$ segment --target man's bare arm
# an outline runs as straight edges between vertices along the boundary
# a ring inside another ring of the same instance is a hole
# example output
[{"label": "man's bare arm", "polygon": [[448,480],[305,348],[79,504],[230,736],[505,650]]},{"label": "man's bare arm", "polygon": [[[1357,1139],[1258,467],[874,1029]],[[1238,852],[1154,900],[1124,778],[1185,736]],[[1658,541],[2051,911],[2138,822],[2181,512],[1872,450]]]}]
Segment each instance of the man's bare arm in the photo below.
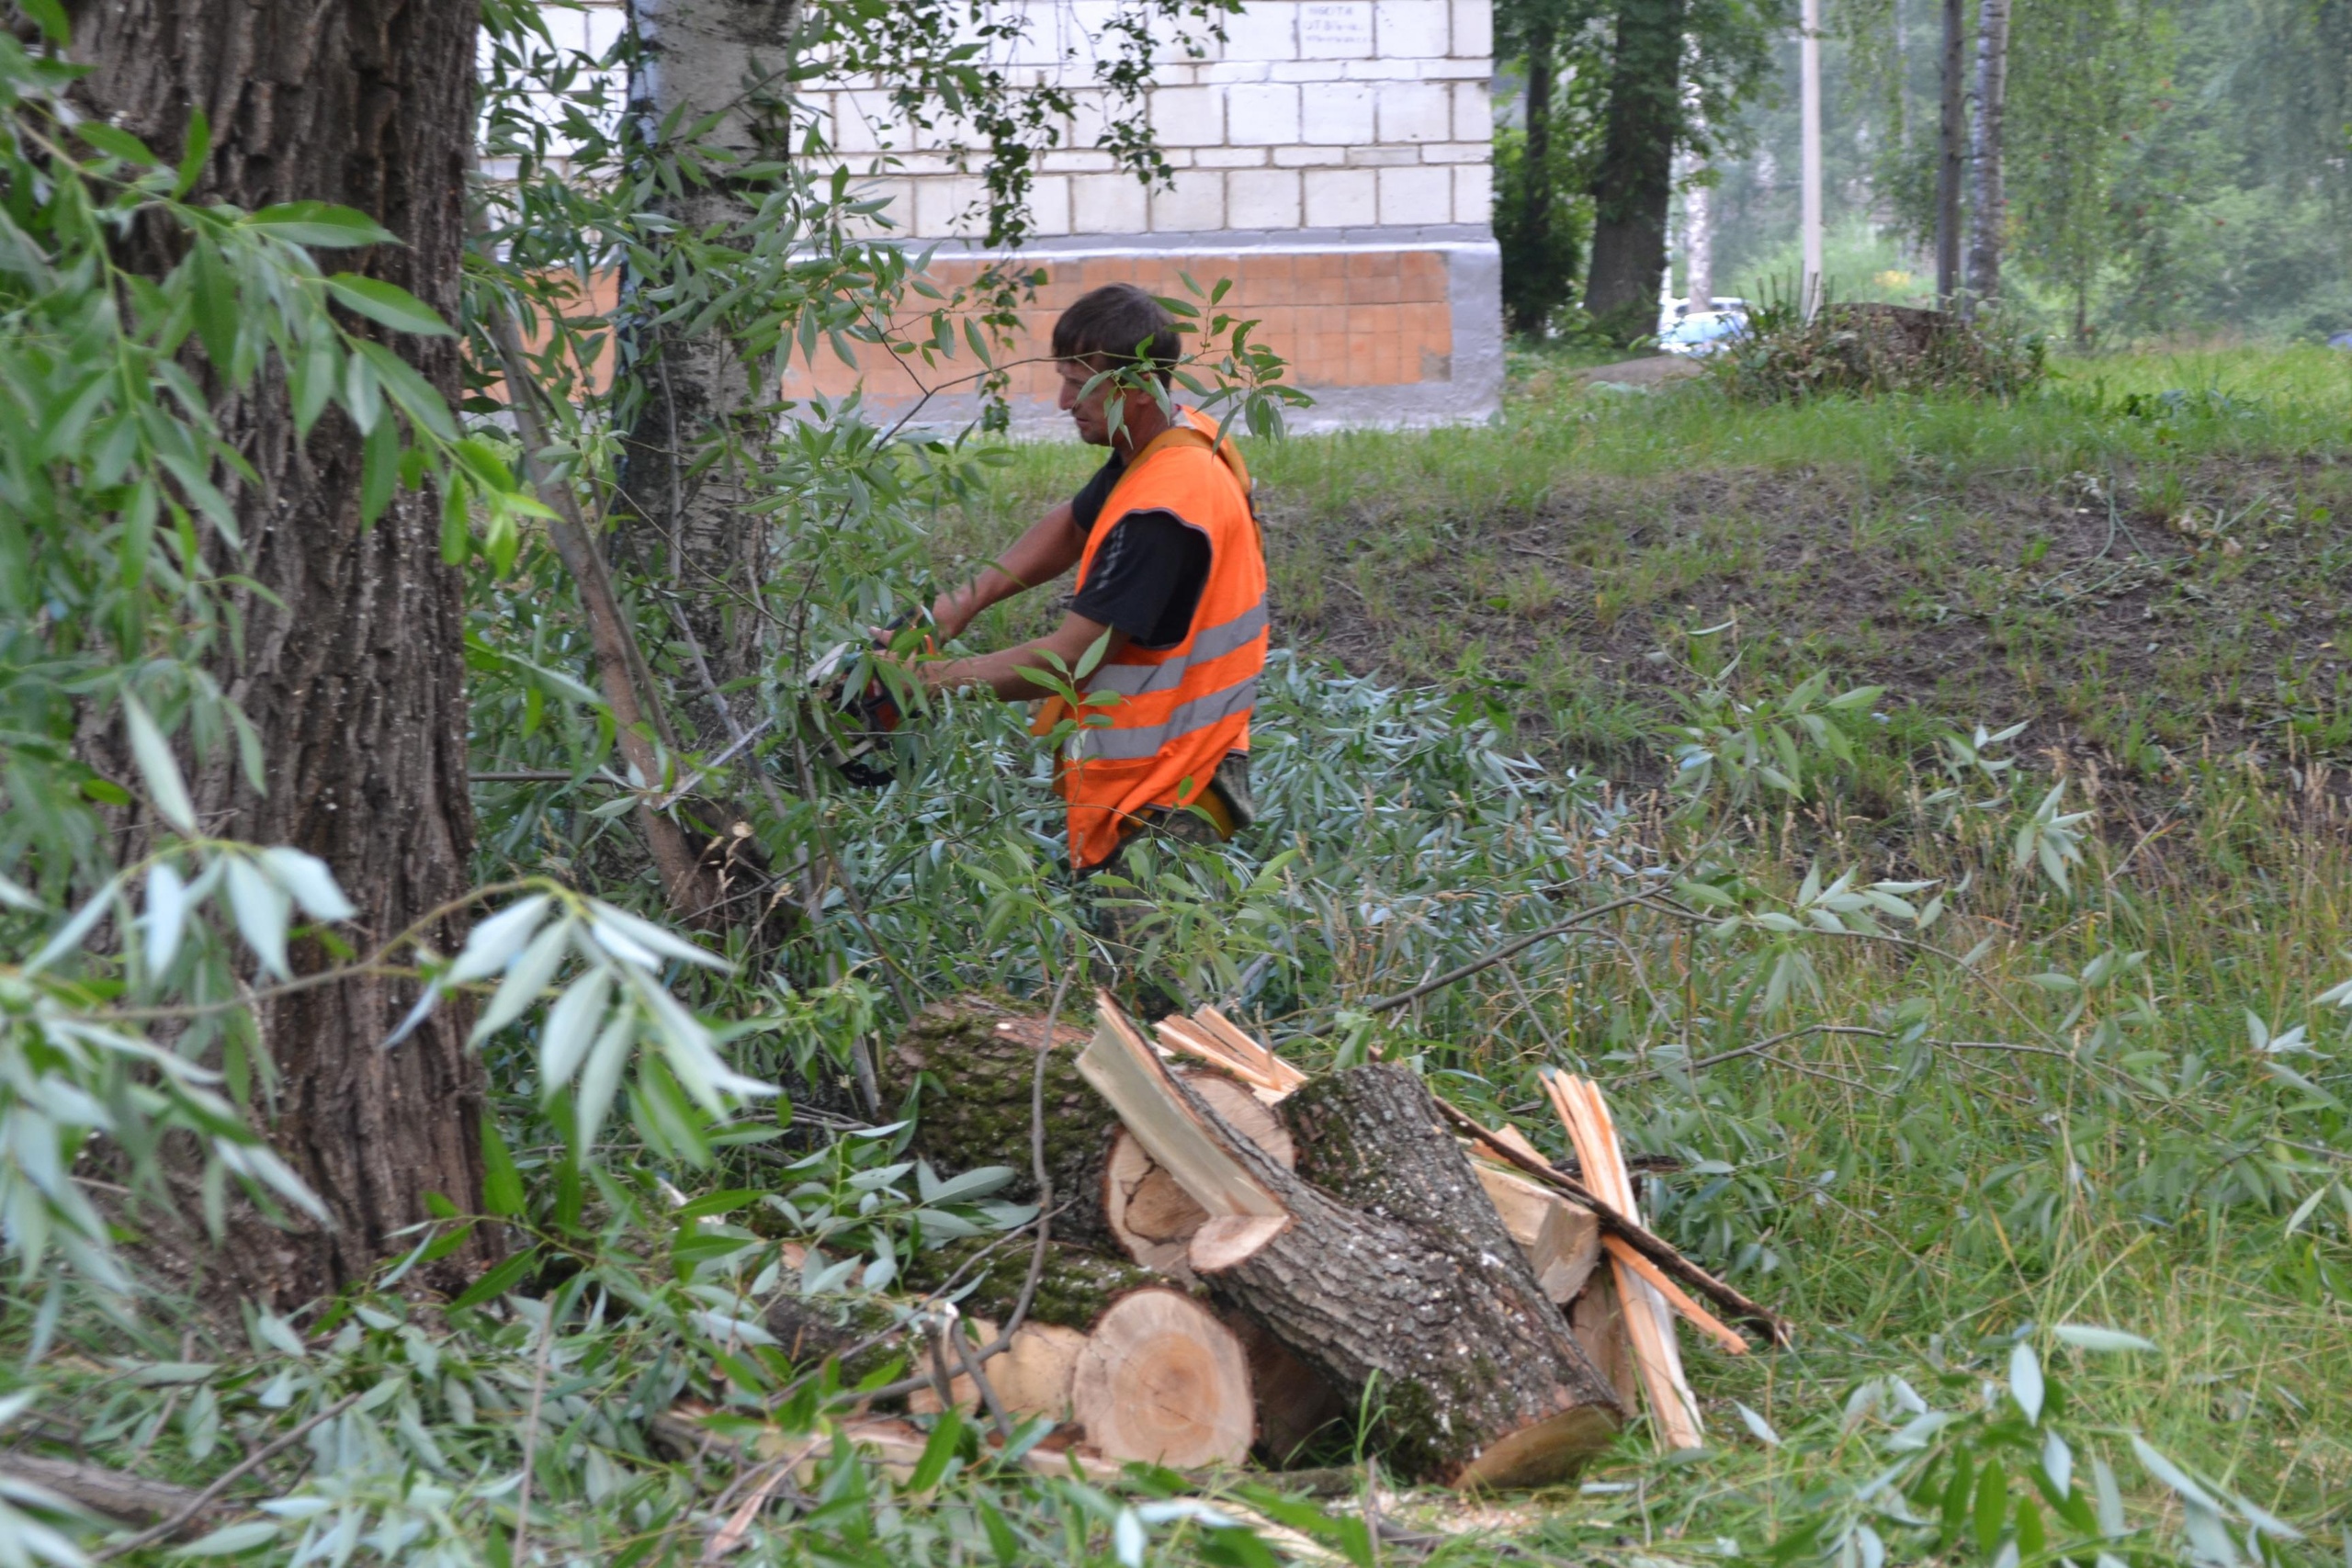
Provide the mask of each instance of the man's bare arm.
[{"label": "man's bare arm", "polygon": [[997,652],[976,657],[920,664],[915,669],[925,685],[932,690],[958,690],[980,686],[1004,700],[1026,700],[1050,694],[1051,688],[1034,682],[1025,671],[1046,671],[1055,667],[1045,656],[1049,653],[1057,658],[1063,670],[1074,670],[1095,643],[1108,634],[1105,659],[1116,654],[1127,642],[1126,634],[1071,613],[1052,634]]},{"label": "man's bare arm", "polygon": [[933,605],[933,617],[943,640],[959,636],[980,613],[994,604],[1060,576],[1081,558],[1086,537],[1076,528],[1070,505],[1065,502],[1052,509],[972,581],[959,588],[941,594]]}]

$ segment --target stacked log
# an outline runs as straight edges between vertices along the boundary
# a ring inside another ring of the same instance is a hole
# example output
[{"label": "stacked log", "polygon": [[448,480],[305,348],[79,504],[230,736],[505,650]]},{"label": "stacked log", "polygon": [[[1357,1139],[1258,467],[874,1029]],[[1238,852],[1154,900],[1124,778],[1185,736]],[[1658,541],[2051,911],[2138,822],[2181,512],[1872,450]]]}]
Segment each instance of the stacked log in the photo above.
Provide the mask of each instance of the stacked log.
[{"label": "stacked log", "polygon": [[[929,1011],[888,1056],[895,1086],[921,1101],[912,1151],[944,1172],[1002,1163],[1025,1173],[1013,1195],[1052,1203],[1049,1247],[963,1242],[907,1259],[906,1286],[958,1304],[962,1354],[944,1339],[865,1354],[861,1365],[909,1350],[935,1375],[909,1400],[915,1415],[956,1404],[1063,1421],[1078,1454],[1189,1468],[1237,1463],[1252,1449],[1276,1465],[1292,1461],[1330,1425],[1371,1410],[1384,1459],[1400,1477],[1464,1486],[1540,1485],[1566,1478],[1611,1438],[1632,1410],[1648,1361],[1630,1345],[1623,1291],[1640,1289],[1646,1317],[1658,1272],[1623,1236],[1744,1304],[1535,1152],[1515,1131],[1478,1129],[1401,1066],[1375,1064],[1308,1078],[1210,1010],[1162,1022],[1155,1049],[1105,1002],[1091,1031],[1046,1022],[1006,1003],[969,998]],[[875,1337],[874,1308],[851,1314],[790,1297],[770,1314],[770,1328],[798,1355],[837,1354]],[[1026,1314],[976,1382],[966,1366],[1016,1313]],[[1041,1134],[1049,1193],[1027,1179],[1033,1134]],[[1618,1182],[1624,1166],[1598,1159]],[[1042,1082],[1043,1122],[1031,1111]]]}]

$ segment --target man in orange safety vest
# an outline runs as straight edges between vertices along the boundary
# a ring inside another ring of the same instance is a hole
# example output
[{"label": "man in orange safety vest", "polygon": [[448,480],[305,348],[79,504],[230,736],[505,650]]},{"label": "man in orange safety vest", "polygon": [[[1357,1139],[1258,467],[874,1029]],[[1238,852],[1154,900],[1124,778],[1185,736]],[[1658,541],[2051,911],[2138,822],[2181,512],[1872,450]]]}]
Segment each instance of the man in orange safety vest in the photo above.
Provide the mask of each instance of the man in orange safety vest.
[{"label": "man in orange safety vest", "polygon": [[[1163,402],[1140,378],[1166,384],[1179,353],[1179,326],[1167,310],[1140,288],[1114,283],[1086,293],[1056,321],[1052,347],[1061,378],[1059,401],[1086,442],[1112,448],[1102,467],[1071,502],[1056,506],[972,581],[939,596],[931,610],[942,640],[959,635],[983,609],[1077,568],[1076,592],[1059,626],[1046,636],[991,654],[922,663],[915,670],[929,689],[983,689],[1009,701],[1049,697],[1047,652],[1073,671],[1096,642],[1107,639],[1104,655],[1077,689],[1116,700],[1086,705],[1057,763],[1057,789],[1066,801],[1071,864],[1091,872],[1147,831],[1197,842],[1228,838],[1254,816],[1246,777],[1250,717],[1267,646],[1266,569],[1245,465],[1212,418]],[[1058,698],[1044,704],[1037,732],[1047,733],[1067,715]],[[1107,370],[1141,371],[1114,380]]]}]

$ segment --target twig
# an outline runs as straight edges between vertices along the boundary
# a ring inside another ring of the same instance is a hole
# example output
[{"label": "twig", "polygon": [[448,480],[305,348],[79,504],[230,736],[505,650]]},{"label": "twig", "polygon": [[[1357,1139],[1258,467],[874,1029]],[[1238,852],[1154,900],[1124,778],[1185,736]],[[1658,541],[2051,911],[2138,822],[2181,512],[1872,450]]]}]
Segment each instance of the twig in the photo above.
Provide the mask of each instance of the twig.
[{"label": "twig", "polygon": [[311,1429],[348,1409],[366,1391],[348,1395],[312,1416],[223,1473],[175,1514],[140,1534],[91,1553],[92,1562],[104,1562],[169,1538],[201,1514],[234,1483],[306,1436]]},{"label": "twig", "polygon": [[[1767,1054],[1783,1043],[1812,1034],[1850,1035],[1879,1039],[1894,1038],[1890,1032],[1869,1027],[1822,1023],[1804,1026],[1702,1058],[1630,1075],[1623,1081],[1631,1083],[1653,1080],[1673,1073],[1693,1073],[1742,1057]],[[2052,1047],[2005,1042],[1957,1041],[1924,1038],[1919,1043],[1952,1050],[1970,1050],[2046,1055],[2072,1061],[2071,1054]]]},{"label": "twig", "polygon": [[1362,1010],[1371,1014],[1394,1010],[1502,963],[1543,941],[1565,933],[1605,914],[1648,902],[1653,896],[1645,893],[1629,896],[1589,908],[1565,920],[1515,939],[1479,958],[1429,979],[1407,990],[1365,1004]]},{"label": "twig", "polygon": [[976,1387],[997,1428],[1001,1440],[1010,1444],[1013,1436],[1013,1426],[1005,1407],[979,1362],[972,1354],[960,1334],[955,1334],[951,1324],[950,1332],[959,1361]]},{"label": "twig", "polygon": [[523,1433],[523,1466],[519,1483],[516,1525],[510,1560],[515,1568],[526,1568],[528,1540],[529,1516],[535,1468],[537,1431],[541,1416],[553,1335],[555,1303],[546,1303],[547,1318],[542,1325],[532,1390]]}]

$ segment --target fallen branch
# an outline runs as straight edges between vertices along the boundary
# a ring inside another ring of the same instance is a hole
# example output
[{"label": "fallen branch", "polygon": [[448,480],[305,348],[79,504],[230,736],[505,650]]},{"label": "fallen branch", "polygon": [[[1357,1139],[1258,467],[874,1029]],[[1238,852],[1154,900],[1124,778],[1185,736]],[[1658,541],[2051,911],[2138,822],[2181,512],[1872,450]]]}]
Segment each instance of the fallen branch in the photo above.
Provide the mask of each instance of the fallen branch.
[{"label": "fallen branch", "polygon": [[[1686,1063],[1653,1068],[1628,1077],[1623,1081],[1630,1083],[1654,1080],[1674,1073],[1692,1074],[1738,1058],[1767,1054],[1782,1043],[1813,1034],[1846,1035],[1877,1039],[1895,1038],[1892,1032],[1863,1026],[1817,1023],[1788,1031],[1749,1043]],[[1924,1039],[1918,1043],[1949,1050],[1997,1052],[2043,1055],[2073,1061],[2071,1054],[2052,1047],[2012,1043]]]},{"label": "fallen branch", "polygon": [[317,1426],[342,1414],[363,1396],[354,1393],[315,1414],[227,1471],[164,1521],[123,1541],[113,1543],[91,1554],[91,1562],[105,1562],[169,1538],[206,1512],[232,1484],[301,1439]]},{"label": "fallen branch", "polygon": [[97,1515],[128,1524],[173,1516],[190,1506],[198,1495],[193,1489],[137,1476],[93,1463],[17,1452],[0,1454],[0,1476],[37,1485]]}]

